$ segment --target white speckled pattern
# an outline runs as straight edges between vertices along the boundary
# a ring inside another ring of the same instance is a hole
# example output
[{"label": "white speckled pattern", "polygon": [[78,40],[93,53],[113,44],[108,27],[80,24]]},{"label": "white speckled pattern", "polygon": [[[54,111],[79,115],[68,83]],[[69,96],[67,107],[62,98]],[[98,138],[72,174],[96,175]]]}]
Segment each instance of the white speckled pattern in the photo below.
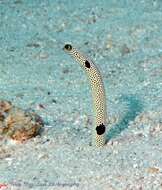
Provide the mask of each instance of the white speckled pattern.
[{"label": "white speckled pattern", "polygon": [[[93,128],[92,137],[92,144],[98,147],[100,147],[104,146],[106,139],[105,140],[106,127],[105,129],[106,123],[106,118],[107,116],[106,107],[105,92],[103,83],[102,78],[100,72],[95,64],[85,56],[79,52],[74,48],[71,45],[67,44],[64,49],[78,61],[83,69],[85,70],[89,79],[92,91],[93,102],[95,115],[95,124]],[[95,129],[98,126],[99,131]]]}]

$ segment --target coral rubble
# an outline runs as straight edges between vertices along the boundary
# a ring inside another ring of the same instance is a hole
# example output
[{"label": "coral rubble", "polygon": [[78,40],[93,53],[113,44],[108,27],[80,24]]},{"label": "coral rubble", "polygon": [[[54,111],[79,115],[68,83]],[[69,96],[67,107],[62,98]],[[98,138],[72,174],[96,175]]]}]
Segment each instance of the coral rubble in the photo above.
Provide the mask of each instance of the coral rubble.
[{"label": "coral rubble", "polygon": [[43,125],[43,121],[40,116],[37,115],[34,111],[30,111],[24,110],[12,105],[12,103],[8,101],[2,100],[0,100],[0,135],[8,137],[14,140],[21,141],[23,141],[33,137],[37,135],[40,129]]}]

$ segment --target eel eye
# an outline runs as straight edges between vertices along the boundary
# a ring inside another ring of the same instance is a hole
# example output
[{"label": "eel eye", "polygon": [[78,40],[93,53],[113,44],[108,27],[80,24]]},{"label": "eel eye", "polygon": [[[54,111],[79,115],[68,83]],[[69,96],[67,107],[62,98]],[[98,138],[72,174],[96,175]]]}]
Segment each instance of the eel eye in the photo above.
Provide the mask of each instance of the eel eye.
[{"label": "eel eye", "polygon": [[68,51],[72,50],[72,45],[68,44],[65,44],[64,49]]},{"label": "eel eye", "polygon": [[90,64],[86,59],[85,64],[85,66],[88,68],[90,68]]}]

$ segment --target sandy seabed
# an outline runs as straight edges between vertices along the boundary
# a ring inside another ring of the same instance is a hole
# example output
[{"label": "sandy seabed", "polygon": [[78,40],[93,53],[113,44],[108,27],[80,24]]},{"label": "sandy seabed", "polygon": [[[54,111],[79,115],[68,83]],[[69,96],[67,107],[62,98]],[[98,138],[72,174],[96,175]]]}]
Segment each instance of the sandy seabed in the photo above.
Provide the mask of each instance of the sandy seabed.
[{"label": "sandy seabed", "polygon": [[[158,0],[138,0],[134,1],[116,0],[77,0],[0,0],[0,99],[5,99],[24,109],[32,109],[43,118],[45,124],[44,128],[38,136],[22,143],[2,138],[0,142],[0,189],[24,190],[29,189],[66,190],[85,189],[98,190],[162,190],[162,26],[162,2]],[[91,146],[91,129],[93,125],[93,114],[90,87],[85,74],[75,61],[70,58],[62,49],[68,41],[95,61],[102,73],[106,91],[108,117],[110,122],[108,126],[107,143],[103,148],[97,149]]]}]

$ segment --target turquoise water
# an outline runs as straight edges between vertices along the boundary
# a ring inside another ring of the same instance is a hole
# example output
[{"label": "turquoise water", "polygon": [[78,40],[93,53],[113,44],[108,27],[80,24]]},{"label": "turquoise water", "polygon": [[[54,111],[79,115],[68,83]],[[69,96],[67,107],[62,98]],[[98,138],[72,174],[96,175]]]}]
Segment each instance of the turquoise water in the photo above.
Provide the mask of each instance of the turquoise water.
[{"label": "turquoise water", "polygon": [[[86,189],[89,185],[93,189],[111,189],[137,189],[136,184],[145,189],[160,189],[160,184],[162,167],[161,163],[162,109],[162,0],[138,0],[134,1],[114,0],[109,1],[103,0],[88,1],[82,0],[0,0],[0,98],[10,100],[17,106],[33,109],[42,117],[45,123],[45,129],[38,140],[31,140],[24,145],[0,145],[12,154],[12,163],[9,167],[9,160],[2,159],[0,165],[1,176],[0,181],[11,184],[15,181],[20,182],[30,181],[35,188],[39,188],[39,179],[46,185],[59,180],[63,183],[78,182],[74,188]],[[98,152],[89,145],[91,141],[91,130],[93,119],[92,102],[90,88],[85,74],[75,61],[70,58],[62,49],[65,43],[71,43],[78,49],[93,59],[100,69],[102,73],[106,91],[106,97],[108,105],[108,116],[111,123],[108,127],[107,139],[111,141],[103,149]],[[38,154],[44,154],[44,149],[49,158],[42,160],[38,159],[40,166],[33,165]],[[159,168],[159,172],[151,174],[146,172],[151,167]],[[132,150],[136,150],[135,160],[131,159]],[[17,165],[17,158],[23,170]],[[50,141],[47,143],[43,143],[46,138]],[[31,176],[39,178],[34,181]],[[151,186],[152,182],[156,182],[155,186]],[[44,105],[42,109],[39,104]],[[138,166],[133,169],[134,164]],[[59,185],[60,189],[65,187]],[[122,178],[120,182],[119,176]]]}]

